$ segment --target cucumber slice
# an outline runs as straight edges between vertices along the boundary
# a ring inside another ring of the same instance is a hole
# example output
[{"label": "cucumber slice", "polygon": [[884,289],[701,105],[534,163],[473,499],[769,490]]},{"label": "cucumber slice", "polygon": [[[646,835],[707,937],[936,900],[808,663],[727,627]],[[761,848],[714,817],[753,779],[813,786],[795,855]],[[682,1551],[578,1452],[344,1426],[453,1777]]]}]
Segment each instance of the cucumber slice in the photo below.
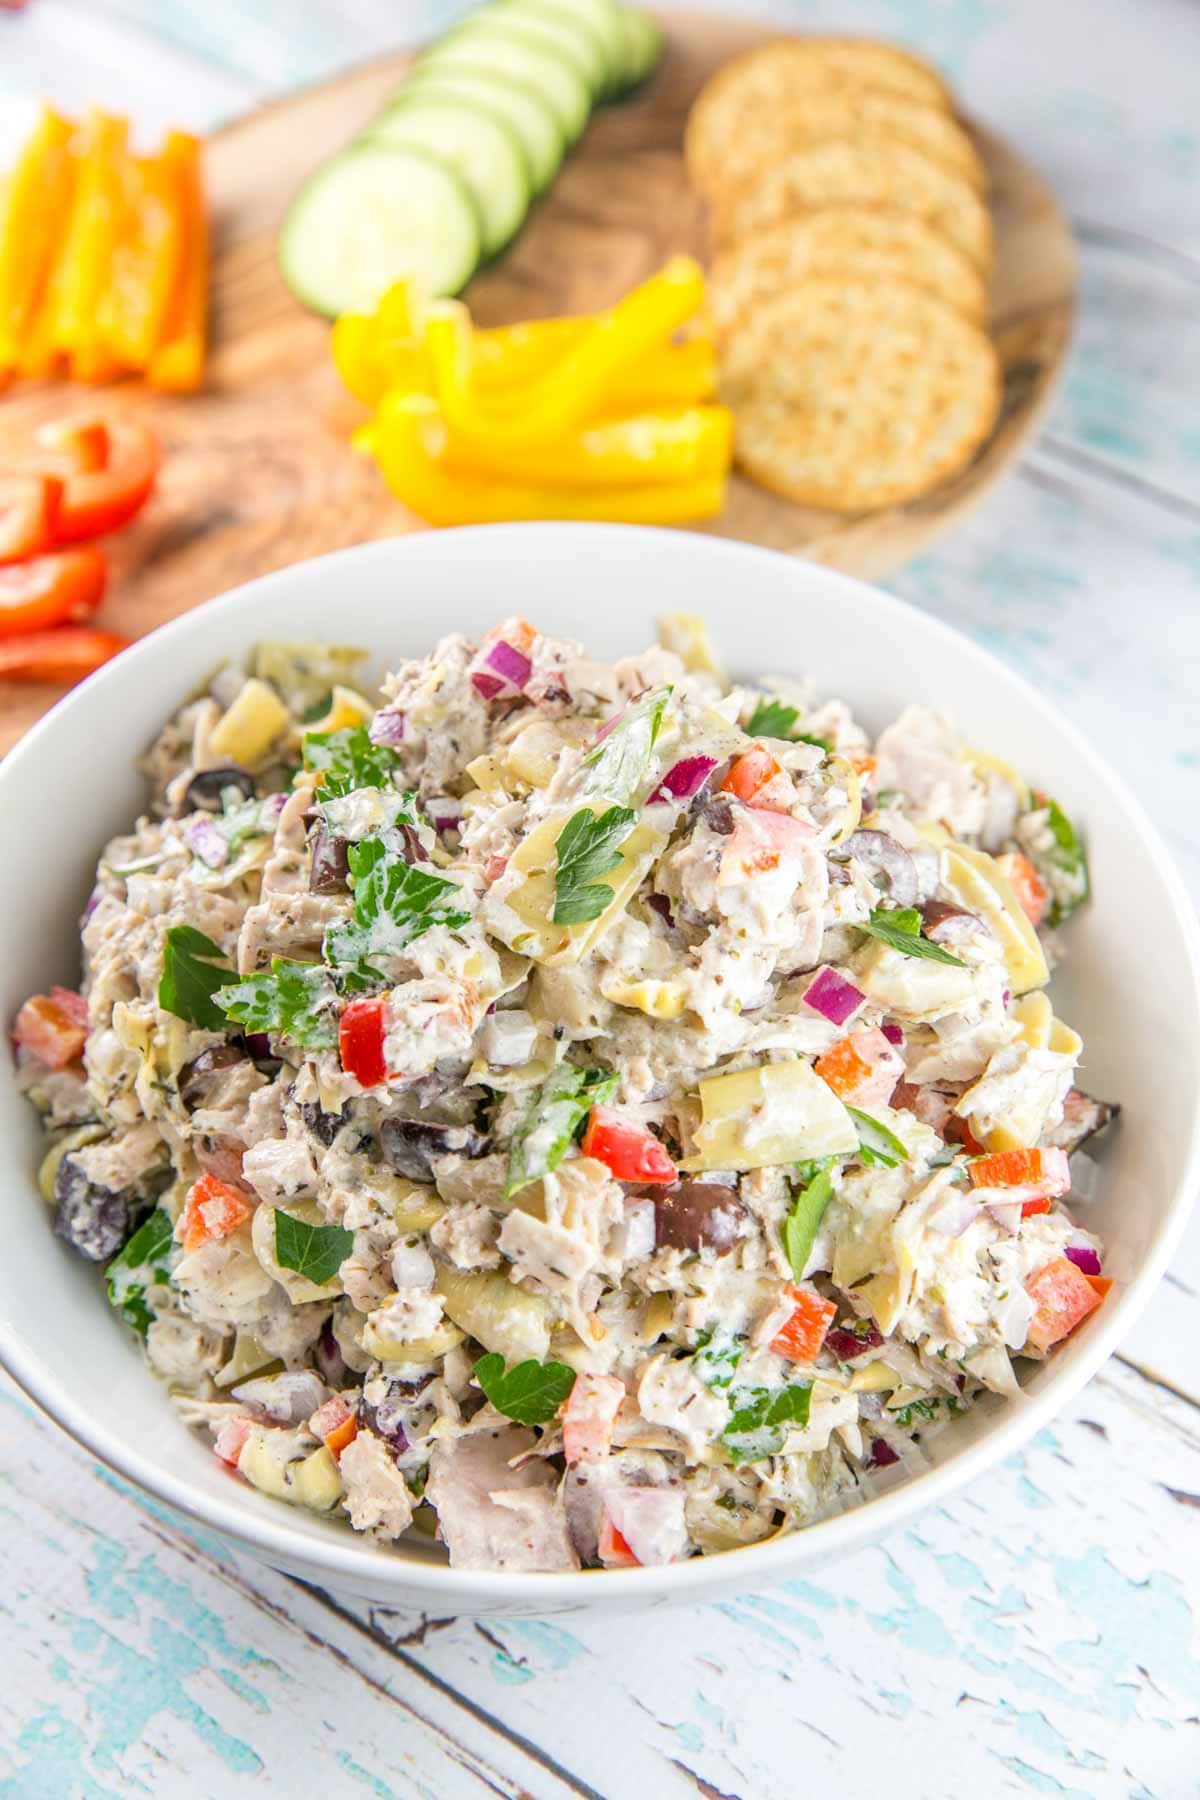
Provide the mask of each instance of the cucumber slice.
[{"label": "cucumber slice", "polygon": [[518,139],[498,116],[473,102],[463,102],[453,96],[439,97],[432,81],[406,101],[402,100],[368,129],[368,142],[425,151],[450,165],[467,185],[480,216],[484,254],[491,257],[507,244],[521,225],[532,196],[532,178]]},{"label": "cucumber slice", "polygon": [[574,22],[587,28],[600,42],[604,50],[606,73],[604,97],[610,97],[618,93],[624,85],[627,62],[627,46],[622,20],[622,9],[617,0],[537,0],[539,10],[552,9],[561,16],[565,14]]},{"label": "cucumber slice", "polygon": [[517,80],[503,79],[466,65],[445,67],[419,64],[380,117],[386,118],[396,106],[404,104],[410,96],[435,90],[439,97],[453,95],[464,103],[477,103],[504,120],[522,144],[536,194],[544,191],[557,173],[566,152],[565,136],[550,107],[533,88]]},{"label": "cucumber slice", "polygon": [[608,60],[603,42],[573,13],[542,4],[542,0],[492,0],[483,16],[508,21],[543,42],[549,51],[563,56],[576,67],[585,80],[593,99],[599,99],[606,92],[608,81]]},{"label": "cucumber slice", "polygon": [[323,163],[294,197],[281,228],[277,253],[288,288],[304,303],[331,317],[347,312],[372,312],[386,289],[396,280],[410,277],[432,295],[453,295],[465,285],[481,258],[481,223],[467,187],[449,166],[420,151],[362,143]]},{"label": "cucumber slice", "polygon": [[622,93],[627,93],[647,79],[661,59],[664,39],[662,28],[656,18],[635,6],[623,6],[620,11],[626,48],[626,79]]},{"label": "cucumber slice", "polygon": [[532,87],[552,110],[568,144],[575,142],[586,124],[591,105],[588,87],[573,65],[511,22],[498,18],[492,23],[485,14],[471,20],[432,47],[416,65],[420,72],[466,66],[487,71],[500,80],[517,79]]}]

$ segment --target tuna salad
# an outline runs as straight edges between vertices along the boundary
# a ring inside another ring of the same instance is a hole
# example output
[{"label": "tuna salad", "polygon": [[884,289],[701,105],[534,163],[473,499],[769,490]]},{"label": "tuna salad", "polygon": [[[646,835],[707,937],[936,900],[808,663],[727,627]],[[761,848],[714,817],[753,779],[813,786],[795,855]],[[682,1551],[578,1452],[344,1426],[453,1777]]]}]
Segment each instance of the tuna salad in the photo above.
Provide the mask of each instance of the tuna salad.
[{"label": "tuna salad", "polygon": [[1075,1084],[1082,1043],[1046,996],[1063,924],[1089,893],[1084,845],[1060,806],[930,708],[905,705],[873,742],[845,705],[802,679],[729,680],[696,617],[664,617],[656,645],[609,665],[513,616],[476,644],[455,633],[387,677],[380,705],[362,691],[365,652],[267,643],[180,708],[145,756],[146,813],[104,848],[82,923],[82,983],[29,998],[14,1023],[19,1080],[46,1124],[40,1187],[60,1237],[102,1271],[107,1295],[180,1412],[236,1479],[389,1543],[438,1540],[456,1566],[515,1571],[658,1565],[762,1541],[853,1506],[926,1465],[928,1440],[970,1409],[1016,1396],[1022,1363],[1047,1357],[1105,1298],[1101,1244],[1082,1222],[1097,1166],[1082,1148],[1115,1111]]}]

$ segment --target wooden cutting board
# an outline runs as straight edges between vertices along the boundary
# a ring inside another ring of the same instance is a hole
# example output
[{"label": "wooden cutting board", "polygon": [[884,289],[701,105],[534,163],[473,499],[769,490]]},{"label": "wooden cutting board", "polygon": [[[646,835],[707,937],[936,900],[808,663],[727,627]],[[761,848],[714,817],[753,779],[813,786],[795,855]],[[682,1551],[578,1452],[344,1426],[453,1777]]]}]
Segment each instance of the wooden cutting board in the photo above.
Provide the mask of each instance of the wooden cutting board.
[{"label": "wooden cutting board", "polygon": [[[338,547],[424,528],[391,498],[373,466],[346,445],[362,411],[341,390],[328,354],[328,324],[304,312],[284,287],[275,263],[274,236],[289,199],[309,169],[361,130],[401,79],[410,58],[397,54],[267,106],[212,137],[206,156],[214,220],[213,349],[206,392],[181,399],[154,396],[129,382],[102,396],[103,402],[151,416],[167,447],[159,491],[143,517],[110,545],[114,583],[101,622],[134,636],[251,577]],[[687,183],[680,146],[687,110],[703,82],[729,57],[774,34],[765,26],[698,13],[671,13],[664,62],[632,102],[600,110],[513,246],[466,293],[477,321],[486,325],[607,305],[678,250],[708,257],[705,207]],[[980,129],[996,216],[994,328],[1005,366],[1004,406],[995,434],[971,466],[954,481],[913,504],[854,519],[797,507],[735,478],[725,515],[702,529],[808,556],[861,576],[879,577],[941,534],[998,479],[1035,427],[1063,362],[1074,309],[1076,265],[1073,241],[1054,196],[1035,171],[999,139]],[[0,403],[0,465],[40,421],[97,403],[96,392],[57,385],[13,389]],[[6,749],[58,696],[59,689],[0,683],[0,750]]]}]

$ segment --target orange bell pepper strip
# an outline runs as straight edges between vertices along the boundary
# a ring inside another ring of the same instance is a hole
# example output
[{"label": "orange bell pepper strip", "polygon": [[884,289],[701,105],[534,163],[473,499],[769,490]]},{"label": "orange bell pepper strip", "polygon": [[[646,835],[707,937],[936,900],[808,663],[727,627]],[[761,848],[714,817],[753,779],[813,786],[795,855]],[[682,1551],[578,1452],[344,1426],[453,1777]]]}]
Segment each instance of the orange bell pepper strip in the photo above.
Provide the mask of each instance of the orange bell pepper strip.
[{"label": "orange bell pepper strip", "polygon": [[1032,862],[1022,853],[1013,851],[997,860],[1007,878],[1024,913],[1035,928],[1042,923],[1049,906],[1049,890]]},{"label": "orange bell pepper strip", "polygon": [[541,485],[586,488],[696,481],[728,475],[732,458],[732,414],[724,407],[706,406],[659,412],[640,412],[583,426],[549,447],[513,448],[492,459],[448,433],[445,461],[453,469]]},{"label": "orange bell pepper strip", "polygon": [[182,270],[184,242],[182,185],[177,157],[165,153],[159,156],[129,158],[126,167],[126,200],[123,226],[113,250],[108,279],[99,310],[98,326],[101,339],[118,362],[144,370],[161,337],[169,307]]},{"label": "orange bell pepper strip", "polygon": [[251,1201],[243,1191],[206,1172],[188,1191],[181,1219],[180,1234],[185,1249],[191,1251],[210,1241],[230,1235],[250,1218],[253,1210]]},{"label": "orange bell pepper strip", "polygon": [[119,364],[101,342],[97,320],[108,281],[113,252],[124,211],[127,120],[96,110],[89,114],[83,128],[83,147],[74,201],[68,218],[58,271],[55,316],[55,347],[70,357],[72,374],[79,380],[106,380],[119,371]]},{"label": "orange bell pepper strip", "polygon": [[1026,1350],[1042,1355],[1073,1331],[1079,1323],[1101,1304],[1112,1284],[1107,1278],[1091,1277],[1080,1271],[1068,1258],[1060,1257],[1045,1265],[1026,1281],[1024,1289],[1036,1307],[1027,1332]]},{"label": "orange bell pepper strip", "polygon": [[436,396],[448,424],[459,439],[491,458],[512,449],[550,446],[594,414],[603,401],[615,373],[666,339],[703,304],[704,278],[698,264],[686,257],[673,257],[658,274],[629,293],[610,310],[597,316],[590,328],[540,378],[525,385],[511,403],[488,405],[473,383],[473,345],[469,317],[461,306],[447,302],[434,307],[426,323],[426,338],[434,370]]},{"label": "orange bell pepper strip", "polygon": [[793,1303],[793,1309],[789,1317],[770,1342],[770,1350],[796,1363],[809,1364],[815,1361],[837,1310],[835,1303],[822,1297],[814,1290],[788,1284],[788,1294]]},{"label": "orange bell pepper strip", "polygon": [[82,1056],[87,1034],[87,1004],[77,993],[55,986],[49,995],[32,995],[17,1013],[13,1028],[13,1036],[18,1046],[51,1068],[62,1069]]},{"label": "orange bell pepper strip", "polygon": [[150,358],[147,373],[150,386],[163,391],[188,392],[197,390],[203,383],[209,298],[210,264],[209,228],[204,189],[201,145],[190,133],[172,131],[167,136],[163,156],[175,168],[183,223],[182,264],[157,342]]},{"label": "orange bell pepper strip", "polygon": [[747,805],[786,811],[796,796],[789,779],[774,756],[762,744],[754,744],[734,761],[720,786]]},{"label": "orange bell pepper strip", "polygon": [[70,147],[73,134],[73,124],[50,108],[44,108],[40,119],[7,183],[0,233],[0,369],[11,370],[17,366],[26,335],[32,325],[53,263],[62,221],[69,210],[76,170]]},{"label": "orange bell pepper strip", "polygon": [[370,433],[372,450],[389,487],[399,500],[419,517],[436,526],[537,519],[598,520],[633,523],[680,524],[716,515],[724,504],[725,479],[713,476],[689,482],[570,489],[456,473],[442,460],[446,437],[435,406],[423,397],[394,394],[383,402]]},{"label": "orange bell pepper strip", "polygon": [[854,1031],[816,1058],[814,1070],[840,1099],[861,1107],[887,1103],[904,1071],[903,1060],[880,1029],[872,1028]]}]

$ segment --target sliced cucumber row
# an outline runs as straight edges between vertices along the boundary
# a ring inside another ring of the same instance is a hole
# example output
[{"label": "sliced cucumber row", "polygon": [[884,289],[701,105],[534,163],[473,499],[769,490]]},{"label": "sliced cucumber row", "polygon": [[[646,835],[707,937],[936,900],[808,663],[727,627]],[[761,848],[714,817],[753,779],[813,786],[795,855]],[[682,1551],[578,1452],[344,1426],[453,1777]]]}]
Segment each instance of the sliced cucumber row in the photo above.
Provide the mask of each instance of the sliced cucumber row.
[{"label": "sliced cucumber row", "polygon": [[422,54],[404,83],[359,142],[317,170],[293,201],[281,231],[279,251],[283,276],[300,300],[331,316],[348,311],[371,311],[392,281],[408,277],[430,295],[452,294],[462,289],[482,260],[498,253],[518,230],[534,197],[546,190],[597,102],[626,95],[650,73],[662,52],[662,32],[653,17],[616,0],[493,0]]}]

